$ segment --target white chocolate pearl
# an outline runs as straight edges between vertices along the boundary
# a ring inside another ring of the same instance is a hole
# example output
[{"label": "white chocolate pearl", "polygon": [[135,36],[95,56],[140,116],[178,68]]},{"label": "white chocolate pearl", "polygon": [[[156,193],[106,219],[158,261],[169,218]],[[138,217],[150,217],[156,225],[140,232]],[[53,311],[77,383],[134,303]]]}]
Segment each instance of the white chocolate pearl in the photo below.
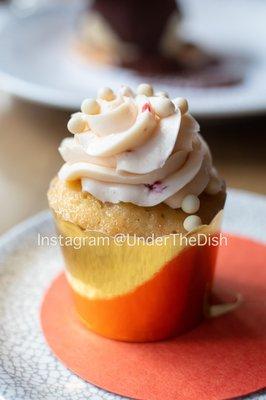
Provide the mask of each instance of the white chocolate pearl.
[{"label": "white chocolate pearl", "polygon": [[120,89],[120,91],[119,91],[122,96],[130,97],[134,97],[134,94],[132,90],[129,86],[123,85]]},{"label": "white chocolate pearl", "polygon": [[180,109],[181,113],[181,114],[185,114],[188,110],[188,104],[187,99],[179,97],[181,98],[176,98],[175,101],[176,106]]},{"label": "white chocolate pearl", "polygon": [[104,100],[110,101],[114,99],[115,97],[114,93],[112,89],[108,87],[105,87],[101,88],[98,92],[98,97]]},{"label": "white chocolate pearl", "polygon": [[189,214],[193,214],[197,212],[199,210],[200,206],[200,201],[198,197],[194,195],[191,194],[184,197],[181,204],[181,208],[185,213]]},{"label": "white chocolate pearl", "polygon": [[167,117],[175,112],[175,106],[173,102],[169,99],[162,97],[158,97],[155,102],[151,101],[152,106],[155,112],[160,118],[164,118]]},{"label": "white chocolate pearl", "polygon": [[90,98],[86,99],[82,102],[81,109],[82,112],[89,115],[94,115],[99,113],[100,111],[100,107],[97,101],[93,99],[88,99]]},{"label": "white chocolate pearl", "polygon": [[186,218],[183,223],[184,229],[189,232],[190,231],[194,229],[195,229],[201,225],[202,225],[202,222],[200,217],[196,215],[191,215],[187,217]]},{"label": "white chocolate pearl", "polygon": [[155,93],[155,96],[162,97],[164,97],[169,98],[169,94],[167,92],[163,91],[159,91]]},{"label": "white chocolate pearl", "polygon": [[211,177],[213,178],[210,178],[209,182],[205,189],[205,191],[207,194],[214,195],[218,193],[221,189],[221,183],[219,179],[215,177]]},{"label": "white chocolate pearl", "polygon": [[87,125],[86,121],[84,120],[79,116],[73,116],[68,122],[67,127],[70,133],[75,134],[81,133],[86,129]]},{"label": "white chocolate pearl", "polygon": [[140,84],[137,89],[137,93],[140,94],[148,96],[148,97],[153,96],[153,87],[151,85],[143,83],[144,84]]}]

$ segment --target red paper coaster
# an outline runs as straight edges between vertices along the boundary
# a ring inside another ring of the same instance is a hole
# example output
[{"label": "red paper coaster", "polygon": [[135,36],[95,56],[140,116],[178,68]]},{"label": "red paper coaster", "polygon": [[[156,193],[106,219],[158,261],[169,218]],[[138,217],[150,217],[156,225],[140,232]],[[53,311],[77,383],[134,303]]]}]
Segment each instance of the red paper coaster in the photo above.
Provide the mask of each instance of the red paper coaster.
[{"label": "red paper coaster", "polygon": [[74,311],[71,296],[63,273],[55,280],[45,296],[41,312],[42,328],[47,341],[56,356],[72,371],[85,380],[109,391],[133,398],[149,400],[203,399],[208,400],[225,399],[254,391],[266,385],[266,378],[266,246],[248,240],[230,236],[228,247],[223,247],[220,252],[216,276],[219,287],[234,292],[241,292],[244,298],[243,304],[235,311],[230,314],[211,320],[207,320],[194,330],[175,339],[159,343],[133,344],[118,342],[106,339],[87,331],[79,321]]}]

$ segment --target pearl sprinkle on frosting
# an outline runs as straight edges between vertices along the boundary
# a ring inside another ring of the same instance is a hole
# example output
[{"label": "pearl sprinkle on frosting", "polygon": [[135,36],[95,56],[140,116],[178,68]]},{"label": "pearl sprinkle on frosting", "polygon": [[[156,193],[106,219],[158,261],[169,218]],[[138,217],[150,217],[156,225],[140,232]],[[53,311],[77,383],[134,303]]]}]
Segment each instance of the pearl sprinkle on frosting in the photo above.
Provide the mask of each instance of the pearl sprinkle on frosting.
[{"label": "pearl sprinkle on frosting", "polygon": [[153,87],[151,85],[143,83],[144,84],[140,84],[137,89],[137,93],[140,94],[148,96],[153,96]]},{"label": "pearl sprinkle on frosting", "polygon": [[111,88],[107,87],[105,87],[101,88],[98,92],[98,97],[102,99],[107,101],[111,101],[114,100],[115,96],[113,90]]},{"label": "pearl sprinkle on frosting", "polygon": [[183,201],[182,199],[181,207],[184,212],[188,214],[193,214],[197,212],[199,210],[200,206],[200,201],[198,197],[194,195],[191,194],[184,197]]},{"label": "pearl sprinkle on frosting", "polygon": [[119,91],[119,93],[123,96],[130,97],[134,97],[134,93],[133,91],[130,87],[126,85],[122,85]]},{"label": "pearl sprinkle on frosting", "polygon": [[90,115],[94,115],[99,113],[100,111],[100,107],[99,103],[96,100],[92,99],[85,99],[82,103],[81,107],[81,111],[85,114]]},{"label": "pearl sprinkle on frosting", "polygon": [[76,115],[72,116],[68,123],[67,127],[70,133],[74,134],[78,134],[81,133],[86,130],[87,126],[87,124],[85,120],[80,116],[79,115]]},{"label": "pearl sprinkle on frosting", "polygon": [[200,217],[196,215],[190,215],[184,220],[183,225],[186,231],[191,231],[197,228],[201,225],[202,225],[202,222]]}]

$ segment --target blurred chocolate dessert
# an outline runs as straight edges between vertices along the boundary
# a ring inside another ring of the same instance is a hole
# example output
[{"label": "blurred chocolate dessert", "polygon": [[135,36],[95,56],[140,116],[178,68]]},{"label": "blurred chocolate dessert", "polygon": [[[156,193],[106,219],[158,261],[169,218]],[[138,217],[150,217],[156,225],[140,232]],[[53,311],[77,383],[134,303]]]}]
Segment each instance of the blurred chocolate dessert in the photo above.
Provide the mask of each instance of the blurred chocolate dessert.
[{"label": "blurred chocolate dessert", "polygon": [[181,9],[175,0],[154,0],[150,2],[139,0],[92,0],[81,18],[79,27],[82,51],[92,60],[107,64],[129,68],[144,75],[176,76],[180,83],[190,84],[194,86],[221,86],[231,84],[239,79],[226,72],[222,62],[215,56],[209,54],[195,44],[186,42],[182,40],[179,30],[181,18]]},{"label": "blurred chocolate dessert", "polygon": [[176,63],[182,64],[188,67],[194,67],[200,63],[206,62],[206,58],[195,46],[189,45],[184,45],[179,38],[177,31],[181,16],[181,12],[175,0],[153,0],[152,4],[141,0],[94,0],[89,6],[89,10],[82,19],[81,26],[81,38],[89,54],[97,60],[116,65],[122,65],[142,70],[150,70],[154,71],[155,67],[160,73],[162,68],[166,70],[176,69]]}]

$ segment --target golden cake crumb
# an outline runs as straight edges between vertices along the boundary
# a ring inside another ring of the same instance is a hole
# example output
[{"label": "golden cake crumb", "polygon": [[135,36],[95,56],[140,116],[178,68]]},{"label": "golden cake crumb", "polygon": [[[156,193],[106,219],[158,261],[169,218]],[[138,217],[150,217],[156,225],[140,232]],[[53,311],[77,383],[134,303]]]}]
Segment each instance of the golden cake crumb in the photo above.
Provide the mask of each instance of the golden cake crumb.
[{"label": "golden cake crumb", "polygon": [[[48,193],[48,198],[50,206],[57,216],[80,227],[85,230],[95,230],[112,236],[121,233],[146,237],[154,234],[156,237],[173,233],[186,233],[182,223],[188,215],[180,209],[173,209],[165,204],[161,204],[151,207],[142,207],[129,203],[122,203],[115,204],[107,203],[103,203],[90,194],[81,191],[80,181],[67,182],[60,180],[57,177],[52,180]],[[226,196],[225,189],[214,195],[210,195],[203,193],[199,196],[200,202],[200,208],[197,214],[201,219],[203,224],[209,224],[216,214],[223,208]]]}]

